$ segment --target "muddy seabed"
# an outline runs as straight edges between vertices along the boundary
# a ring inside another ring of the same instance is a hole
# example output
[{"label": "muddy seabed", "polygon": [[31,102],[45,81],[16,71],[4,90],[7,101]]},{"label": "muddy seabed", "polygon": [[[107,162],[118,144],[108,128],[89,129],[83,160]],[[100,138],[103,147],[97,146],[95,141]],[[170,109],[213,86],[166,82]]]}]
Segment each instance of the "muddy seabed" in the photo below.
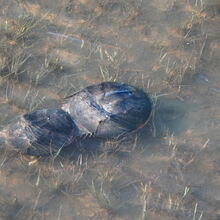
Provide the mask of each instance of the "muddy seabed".
[{"label": "muddy seabed", "polygon": [[218,0],[49,0],[29,0],[17,1],[0,0],[0,125],[3,129],[18,116],[26,112],[44,107],[60,107],[65,97],[90,84],[105,81],[118,81],[128,83],[141,88],[150,94],[154,103],[154,109],[151,120],[142,130],[120,141],[97,141],[84,139],[75,144],[80,152],[71,151],[47,158],[38,158],[21,155],[2,146],[0,157],[0,220],[53,220],[159,220],[220,220],[220,99],[220,4]]}]

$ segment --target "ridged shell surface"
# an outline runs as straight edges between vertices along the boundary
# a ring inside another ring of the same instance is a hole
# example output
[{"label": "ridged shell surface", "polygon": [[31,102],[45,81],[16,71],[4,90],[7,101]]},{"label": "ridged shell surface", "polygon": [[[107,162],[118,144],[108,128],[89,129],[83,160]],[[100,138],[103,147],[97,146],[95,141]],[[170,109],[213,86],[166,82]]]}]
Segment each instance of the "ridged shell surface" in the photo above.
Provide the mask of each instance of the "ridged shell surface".
[{"label": "ridged shell surface", "polygon": [[127,84],[114,82],[104,82],[104,83],[92,85],[85,88],[68,98],[66,103],[62,107],[62,109],[68,112],[71,116],[78,127],[82,135],[90,135],[102,138],[117,138],[123,136],[145,124],[149,118],[152,107],[151,101],[148,95],[140,89]]},{"label": "ridged shell surface", "polygon": [[8,127],[4,132],[5,140],[6,143],[24,153],[31,155],[40,156],[44,156],[49,155],[56,152],[62,148],[72,143],[75,137],[79,135],[79,131],[77,127],[69,114],[61,109],[42,109],[27,113],[19,117],[16,122],[11,123]]}]

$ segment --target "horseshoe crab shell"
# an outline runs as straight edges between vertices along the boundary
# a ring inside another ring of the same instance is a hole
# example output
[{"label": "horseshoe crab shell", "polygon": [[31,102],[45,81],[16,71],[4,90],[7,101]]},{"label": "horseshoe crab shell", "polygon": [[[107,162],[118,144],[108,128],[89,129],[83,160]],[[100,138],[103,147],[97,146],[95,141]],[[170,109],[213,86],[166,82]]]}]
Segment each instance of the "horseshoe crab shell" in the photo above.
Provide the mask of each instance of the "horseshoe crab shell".
[{"label": "horseshoe crab shell", "polygon": [[49,155],[58,151],[62,148],[67,146],[72,143],[75,137],[80,135],[77,127],[71,117],[68,113],[60,109],[42,109],[27,113],[19,117],[16,122],[11,123],[7,128],[0,133],[1,138],[1,142],[3,142],[7,145],[18,150],[23,153],[36,156],[44,156]]},{"label": "horseshoe crab shell", "polygon": [[67,98],[67,102],[62,107],[62,109],[69,113],[73,119],[80,131],[81,135],[90,135],[101,138],[117,138],[125,135],[139,128],[147,122],[151,113],[152,107],[151,101],[148,95],[140,89],[127,84],[115,82],[104,82],[102,83],[89,86]]}]

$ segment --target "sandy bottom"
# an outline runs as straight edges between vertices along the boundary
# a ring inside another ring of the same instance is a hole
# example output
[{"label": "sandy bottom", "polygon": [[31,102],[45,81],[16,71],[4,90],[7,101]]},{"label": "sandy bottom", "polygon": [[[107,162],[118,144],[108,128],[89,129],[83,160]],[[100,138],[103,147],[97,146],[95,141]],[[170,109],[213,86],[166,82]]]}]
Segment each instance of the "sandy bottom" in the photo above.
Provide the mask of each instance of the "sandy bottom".
[{"label": "sandy bottom", "polygon": [[58,157],[40,158],[25,156],[1,146],[0,163],[0,220],[106,220],[220,220],[220,74],[220,38],[220,4],[218,0],[111,0],[32,0],[16,1],[0,0],[0,128],[5,129],[17,116],[32,110],[48,107],[60,107],[65,97],[90,84],[105,81],[117,81],[132,84],[149,93],[155,105],[151,121],[141,130],[120,141],[104,141],[85,139],[75,145],[93,149],[99,148],[99,151],[75,153],[74,146],[66,152],[61,153]]}]

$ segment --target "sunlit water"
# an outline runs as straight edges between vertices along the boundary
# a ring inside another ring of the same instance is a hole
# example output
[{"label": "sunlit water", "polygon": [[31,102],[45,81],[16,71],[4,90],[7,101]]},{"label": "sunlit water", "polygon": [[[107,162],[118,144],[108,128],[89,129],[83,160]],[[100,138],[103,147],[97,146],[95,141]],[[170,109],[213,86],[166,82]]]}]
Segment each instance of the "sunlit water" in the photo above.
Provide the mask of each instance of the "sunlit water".
[{"label": "sunlit water", "polygon": [[150,94],[154,103],[154,109],[151,120],[143,129],[117,142],[84,139],[77,142],[77,152],[70,149],[55,158],[36,158],[22,155],[2,147],[0,159],[0,220],[25,219],[102,220],[106,219],[123,220],[178,220],[220,220],[220,149],[219,142],[220,122],[220,39],[220,3],[216,0],[134,0],[119,1],[109,0],[49,0],[11,1],[1,0],[0,21],[1,25],[0,52],[0,127],[4,128],[18,116],[29,111],[46,107],[61,107],[65,97],[90,84],[105,81],[119,81],[137,86]]}]

